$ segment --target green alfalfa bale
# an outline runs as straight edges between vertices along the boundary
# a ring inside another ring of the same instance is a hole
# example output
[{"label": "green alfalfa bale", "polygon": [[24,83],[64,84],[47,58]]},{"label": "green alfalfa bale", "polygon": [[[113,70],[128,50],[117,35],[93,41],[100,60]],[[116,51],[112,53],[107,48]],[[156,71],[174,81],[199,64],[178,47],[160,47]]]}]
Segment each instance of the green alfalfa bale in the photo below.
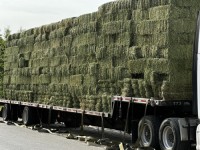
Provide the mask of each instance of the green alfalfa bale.
[{"label": "green alfalfa bale", "polygon": [[30,77],[31,75],[31,68],[25,67],[26,68],[22,68],[22,76]]},{"label": "green alfalfa bale", "polygon": [[31,82],[29,83],[34,84],[38,84],[39,83],[39,79],[38,76],[34,75],[32,75],[31,78]]},{"label": "green alfalfa bale", "polygon": [[169,21],[167,20],[144,20],[137,24],[136,33],[142,35],[149,35],[158,33],[167,32],[168,32],[169,28]]},{"label": "green alfalfa bale", "polygon": [[[169,32],[170,40],[170,45],[179,46],[184,46],[185,44],[188,48],[189,44],[191,46],[193,46],[194,36],[194,34],[192,33],[179,33],[171,32],[170,34]],[[174,46],[170,46],[172,47]]]},{"label": "green alfalfa bale", "polygon": [[115,16],[115,20],[126,20],[124,21],[128,20],[131,20],[131,16],[132,14],[131,10],[127,9],[121,9],[123,10],[118,10],[115,12],[116,18]]},{"label": "green alfalfa bale", "polygon": [[18,68],[16,68],[12,70],[12,75],[14,75],[14,76],[19,74]]},{"label": "green alfalfa bale", "polygon": [[159,54],[159,50],[157,46],[155,45],[150,45],[152,46],[146,45],[144,45],[144,47],[143,45],[141,49],[143,57],[146,58],[158,58],[161,56]]},{"label": "green alfalfa bale", "polygon": [[114,68],[114,78],[115,80],[119,80],[123,79],[125,75],[124,76],[124,72],[126,68],[122,66],[118,66]]},{"label": "green alfalfa bale", "polygon": [[146,64],[146,69],[150,69],[156,72],[164,73],[168,73],[169,71],[169,60],[164,58],[153,58],[151,59],[147,59]]},{"label": "green alfalfa bale", "polygon": [[129,21],[116,21],[105,23],[103,24],[102,31],[106,34],[115,34],[119,33],[128,32],[131,30],[132,21],[128,20]]},{"label": "green alfalfa bale", "polygon": [[137,4],[137,9],[147,10],[148,9],[153,6],[160,5],[161,5],[160,1],[161,2],[160,0],[156,0],[152,2],[148,0],[141,0],[139,1],[135,1],[136,6]]},{"label": "green alfalfa bale", "polygon": [[62,42],[63,46],[65,46],[66,51],[68,47],[68,49],[71,48],[71,45],[73,38],[71,35],[67,35],[62,38],[63,42],[62,40],[63,44]]},{"label": "green alfalfa bale", "polygon": [[63,107],[67,107],[67,96],[65,95],[63,95],[62,101],[62,105]]},{"label": "green alfalfa bale", "polygon": [[95,111],[95,107],[98,99],[98,97],[94,95],[90,95],[88,101],[89,105],[88,103],[88,109],[92,111]]},{"label": "green alfalfa bale", "polygon": [[124,78],[123,80],[124,84],[128,84],[128,86],[131,82],[131,79],[129,78]]},{"label": "green alfalfa bale", "polygon": [[41,74],[39,77],[39,80],[40,84],[49,84],[51,81],[51,77],[49,75],[45,74]]},{"label": "green alfalfa bale", "polygon": [[50,67],[54,67],[59,66],[61,62],[60,63],[61,59],[59,56],[57,56],[52,58],[51,57],[50,66]]},{"label": "green alfalfa bale", "polygon": [[75,94],[72,94],[71,102],[72,101],[71,103],[70,100],[68,105],[71,105],[72,103],[72,108],[80,108],[80,102],[78,98]]},{"label": "green alfalfa bale", "polygon": [[103,112],[103,109],[102,98],[99,98],[96,104],[95,109],[95,110],[99,112]]},{"label": "green alfalfa bale", "polygon": [[126,46],[127,44],[127,46],[131,45],[132,41],[133,43],[133,38],[131,32],[124,32],[119,34],[118,33],[116,43],[117,45],[121,45]]},{"label": "green alfalfa bale", "polygon": [[18,68],[18,63],[13,62],[11,63],[10,64],[10,69]]},{"label": "green alfalfa bale", "polygon": [[97,44],[96,42],[97,47],[101,47],[99,48],[104,47],[107,49],[107,45],[108,46],[115,43],[114,38],[115,40],[116,34],[112,35],[102,34],[104,35],[99,35],[97,38]]},{"label": "green alfalfa bale", "polygon": [[83,75],[81,74],[77,74],[79,75],[74,75],[70,76],[70,85],[73,86],[79,86],[83,84]]},{"label": "green alfalfa bale", "polygon": [[90,22],[86,23],[76,26],[72,27],[71,29],[70,27],[69,33],[70,35],[75,36],[86,33],[92,32],[96,32],[97,30],[97,23],[95,20],[94,22]]},{"label": "green alfalfa bale", "polygon": [[133,20],[139,23],[140,22],[144,20],[150,19],[149,18],[149,11],[148,10],[136,9],[137,10],[133,10],[132,13],[132,20]]},{"label": "green alfalfa bale", "polygon": [[51,83],[49,85],[49,91],[52,93],[56,91],[55,88],[55,84]]},{"label": "green alfalfa bale", "polygon": [[33,48],[34,46],[33,52],[36,52],[42,49],[42,43],[40,42],[36,42],[33,44]]},{"label": "green alfalfa bale", "polygon": [[134,1],[132,0],[119,0],[114,3],[116,6],[115,5],[116,9],[116,10],[123,9],[121,10],[135,9]]},{"label": "green alfalfa bale", "polygon": [[124,1],[119,1],[109,2],[104,4],[98,8],[98,11],[101,15],[109,12],[116,11],[122,9],[126,10],[131,9],[135,8],[134,7],[133,2],[132,0],[128,0]]},{"label": "green alfalfa bale", "polygon": [[109,67],[105,65],[105,66],[100,67],[100,75],[99,75],[101,79],[101,80],[105,80],[109,79],[110,75],[109,70],[111,69],[107,68]]},{"label": "green alfalfa bale", "polygon": [[5,49],[5,56],[13,54],[11,55],[18,55],[19,54],[19,50],[20,50],[18,46],[12,46],[14,47],[9,47]]},{"label": "green alfalfa bale", "polygon": [[126,87],[122,88],[121,93],[121,95],[125,97],[129,97],[133,96],[132,89],[132,87],[130,86],[124,86]]},{"label": "green alfalfa bale", "polygon": [[86,103],[84,105],[85,109],[88,110],[89,110],[90,102],[90,95],[87,94],[87,96],[85,92],[85,94],[85,101]]},{"label": "green alfalfa bale", "polygon": [[99,77],[88,75],[90,74],[86,74],[84,75],[83,84],[86,85],[93,85],[93,86],[97,84],[98,78]]},{"label": "green alfalfa bale", "polygon": [[126,78],[122,81],[124,82],[123,85],[122,92],[122,96],[129,97],[133,96],[133,91],[131,83],[131,79],[130,78]]},{"label": "green alfalfa bale", "polygon": [[182,1],[170,1],[172,5],[173,4],[174,5],[182,8],[183,6],[183,8],[186,7],[195,7],[193,8],[198,7],[196,8],[200,7],[199,1],[198,0],[190,1],[184,0],[180,0]]},{"label": "green alfalfa bale", "polygon": [[4,71],[6,71],[10,70],[10,67],[11,63],[9,62],[5,62],[4,65]]},{"label": "green alfalfa bale", "polygon": [[39,67],[34,68],[36,67],[33,68],[32,66],[31,71],[31,75],[39,75],[41,73],[39,71]]},{"label": "green alfalfa bale", "polygon": [[114,21],[116,21],[116,13],[110,12],[108,12],[106,13],[100,16],[102,17],[100,18],[102,23],[106,23]]},{"label": "green alfalfa bale", "polygon": [[89,66],[89,70],[88,74],[93,76],[97,76],[99,73],[99,63],[90,63]]},{"label": "green alfalfa bale", "polygon": [[49,62],[50,60],[46,58],[40,58],[39,61],[39,65],[42,67],[48,67],[49,66]]},{"label": "green alfalfa bale", "polygon": [[193,19],[189,18],[183,18],[179,19],[170,20],[169,24],[171,33],[172,32],[181,33],[194,33],[195,31],[195,23],[196,23]]},{"label": "green alfalfa bale", "polygon": [[102,102],[103,112],[109,112],[109,108],[110,104],[109,105],[110,102],[108,98],[107,93],[105,93],[103,94],[101,100],[102,98]]},{"label": "green alfalfa bale", "polygon": [[[176,14],[170,15],[170,11],[174,8],[170,5],[163,5],[161,6],[160,6],[149,8],[149,19],[157,20],[164,19],[168,19],[174,16]],[[176,13],[176,12],[177,11],[173,12]],[[187,10],[186,11],[187,13]]]},{"label": "green alfalfa bale", "polygon": [[78,36],[76,36],[76,39],[75,37],[72,43],[72,47],[86,45],[93,45],[94,44],[95,46],[97,38],[97,33],[95,32],[91,33],[88,33],[82,34]]},{"label": "green alfalfa bale", "polygon": [[145,45],[143,44],[147,45],[146,44],[152,45],[150,44],[157,45],[159,47],[164,47],[169,44],[169,40],[170,40],[169,36],[169,32],[164,32],[160,33],[154,34],[150,36],[141,36],[141,38],[139,42],[140,45]]},{"label": "green alfalfa bale", "polygon": [[61,73],[62,77],[68,76],[69,74],[69,68],[70,66],[66,64],[63,64],[61,67]]},{"label": "green alfalfa bale", "polygon": [[163,79],[164,81],[166,77],[167,79],[167,74],[161,74],[157,72],[152,72],[150,78],[150,82],[152,89],[154,97],[154,98],[159,99],[161,98],[161,88],[163,81]]},{"label": "green alfalfa bale", "polygon": [[21,76],[17,75],[19,76],[16,76],[16,83],[19,84],[29,84],[31,82],[31,78],[29,77]]},{"label": "green alfalfa bale", "polygon": [[153,93],[152,86],[146,81],[144,81],[145,94],[147,98],[149,98],[153,97]]},{"label": "green alfalfa bale", "polygon": [[128,61],[128,68],[131,73],[143,73],[146,66],[146,62],[147,60],[142,58],[141,59],[133,60]]},{"label": "green alfalfa bale", "polygon": [[145,99],[146,96],[144,84],[144,80],[140,79],[138,80],[139,90],[141,97],[144,97]]},{"label": "green alfalfa bale", "polygon": [[3,80],[3,84],[10,84],[11,76],[8,75],[4,75]]},{"label": "green alfalfa bale", "polygon": [[81,96],[80,101],[80,107],[82,110],[86,110],[86,105],[87,103],[86,96]]},{"label": "green alfalfa bale", "polygon": [[85,14],[80,16],[76,18],[75,17],[75,22],[78,22],[76,23],[81,24],[95,21],[98,19],[98,12],[92,12],[94,13]]}]

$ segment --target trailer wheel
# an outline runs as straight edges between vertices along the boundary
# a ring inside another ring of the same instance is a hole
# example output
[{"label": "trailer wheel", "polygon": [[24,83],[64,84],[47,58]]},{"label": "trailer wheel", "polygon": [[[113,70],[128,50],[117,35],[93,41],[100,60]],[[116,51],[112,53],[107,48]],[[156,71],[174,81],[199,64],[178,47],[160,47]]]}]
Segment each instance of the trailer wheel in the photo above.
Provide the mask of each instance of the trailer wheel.
[{"label": "trailer wheel", "polygon": [[2,117],[4,121],[10,120],[11,119],[11,115],[10,106],[7,104],[5,104],[2,111]]},{"label": "trailer wheel", "polygon": [[147,116],[143,117],[140,121],[138,125],[138,129],[139,143],[141,147],[152,147],[157,148],[159,144],[157,143],[159,143],[158,138],[158,133],[160,124],[160,120],[157,117],[153,116]]},{"label": "trailer wheel", "polygon": [[25,106],[23,112],[22,116],[22,120],[24,125],[30,125],[36,122],[36,113],[34,113],[34,109],[30,107]]},{"label": "trailer wheel", "polygon": [[178,123],[178,118],[167,118],[169,119],[165,119],[162,123],[159,130],[159,142],[161,150],[187,150],[189,145],[189,141],[186,141],[182,142],[180,136],[180,129]]}]

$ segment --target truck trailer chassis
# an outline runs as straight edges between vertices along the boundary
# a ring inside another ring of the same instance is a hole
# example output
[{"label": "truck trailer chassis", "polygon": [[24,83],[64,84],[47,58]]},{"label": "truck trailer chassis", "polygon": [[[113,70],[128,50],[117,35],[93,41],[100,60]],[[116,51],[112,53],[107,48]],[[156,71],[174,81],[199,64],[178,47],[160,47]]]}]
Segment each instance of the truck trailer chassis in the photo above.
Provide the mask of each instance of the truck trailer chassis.
[{"label": "truck trailer chassis", "polygon": [[103,112],[91,111],[79,109],[48,105],[36,103],[0,99],[0,104],[4,106],[2,112],[2,116],[4,120],[11,120],[15,121],[19,118],[22,118],[24,125],[30,125],[36,123],[48,123],[46,124],[54,123],[56,120],[60,122],[64,122],[67,127],[78,127],[80,126],[82,130],[84,125],[93,125],[102,127],[102,138],[104,138],[104,128],[108,128],[120,130],[124,131],[126,133],[132,133],[132,141],[135,145],[135,147],[141,146],[144,147],[150,147],[165,149],[169,149],[176,146],[176,150],[181,150],[188,149],[194,145],[196,138],[195,136],[196,128],[198,124],[198,120],[192,116],[192,102],[187,100],[175,101],[158,100],[143,98],[126,97],[118,96],[114,96],[111,100],[111,112],[107,113]]}]

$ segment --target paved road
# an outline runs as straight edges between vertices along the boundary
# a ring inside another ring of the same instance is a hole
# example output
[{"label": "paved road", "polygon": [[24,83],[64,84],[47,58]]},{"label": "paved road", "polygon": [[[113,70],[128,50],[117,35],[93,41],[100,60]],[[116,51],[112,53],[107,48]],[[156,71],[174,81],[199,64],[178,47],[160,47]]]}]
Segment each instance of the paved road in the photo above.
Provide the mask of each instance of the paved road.
[{"label": "paved road", "polygon": [[35,131],[21,127],[20,127],[13,125],[8,125],[4,123],[0,123],[0,150],[101,150],[104,148],[89,146],[83,142],[78,141],[74,140],[69,140],[61,136],[49,134],[47,133],[40,133],[37,131]]}]

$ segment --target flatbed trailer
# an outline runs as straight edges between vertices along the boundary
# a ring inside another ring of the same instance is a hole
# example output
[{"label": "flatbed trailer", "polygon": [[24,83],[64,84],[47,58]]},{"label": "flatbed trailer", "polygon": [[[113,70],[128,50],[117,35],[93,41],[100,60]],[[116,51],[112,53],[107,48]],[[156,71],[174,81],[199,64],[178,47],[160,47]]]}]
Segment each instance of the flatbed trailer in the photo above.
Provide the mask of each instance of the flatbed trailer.
[{"label": "flatbed trailer", "polygon": [[[184,132],[191,132],[191,133],[196,131],[197,121],[196,117],[192,117],[192,101],[186,100],[168,101],[170,100],[156,100],[152,98],[149,99],[145,98],[128,97],[118,96],[113,96],[110,102],[111,104],[111,110],[109,113],[105,112],[101,112],[85,110],[80,109],[57,106],[35,103],[18,101],[14,100],[10,100],[0,99],[0,104],[4,106],[2,112],[2,116],[4,120],[11,120],[15,121],[19,118],[22,118],[24,124],[29,125],[37,123],[44,123],[48,124],[53,123],[57,120],[57,121],[65,123],[66,127],[81,127],[83,130],[83,125],[91,125],[98,126],[102,127],[102,132],[106,128],[121,130],[128,134],[132,133],[132,142],[137,143],[139,142],[138,146],[146,146],[144,147],[152,146],[156,148],[159,148],[158,137],[154,136],[159,132],[159,128],[156,126],[160,126],[161,122],[167,118],[171,117],[175,118],[183,118],[178,121],[183,123],[186,127],[183,128]],[[191,141],[195,141],[195,136],[190,136]],[[185,135],[181,135],[183,140],[185,137]],[[181,124],[179,128],[183,127]]]},{"label": "flatbed trailer", "polygon": [[136,146],[147,147],[152,147],[163,150],[188,150],[196,146],[196,150],[200,150],[200,63],[199,59],[200,55],[200,39],[199,35],[200,27],[200,14],[198,14],[197,26],[194,46],[193,55],[192,83],[193,93],[193,98],[190,100],[157,100],[153,98],[140,98],[132,97],[114,96],[111,100],[111,110],[109,113],[84,110],[79,109],[48,105],[44,104],[18,101],[14,100],[0,99],[0,105],[4,105],[2,112],[2,116],[4,120],[11,120],[15,121],[19,118],[22,118],[24,124],[28,125],[36,123],[52,123],[56,120],[59,122],[64,122],[67,127],[76,127],[86,125],[90,125],[101,126],[103,132],[104,127],[108,128],[121,130],[128,133],[132,133],[132,140]]}]

